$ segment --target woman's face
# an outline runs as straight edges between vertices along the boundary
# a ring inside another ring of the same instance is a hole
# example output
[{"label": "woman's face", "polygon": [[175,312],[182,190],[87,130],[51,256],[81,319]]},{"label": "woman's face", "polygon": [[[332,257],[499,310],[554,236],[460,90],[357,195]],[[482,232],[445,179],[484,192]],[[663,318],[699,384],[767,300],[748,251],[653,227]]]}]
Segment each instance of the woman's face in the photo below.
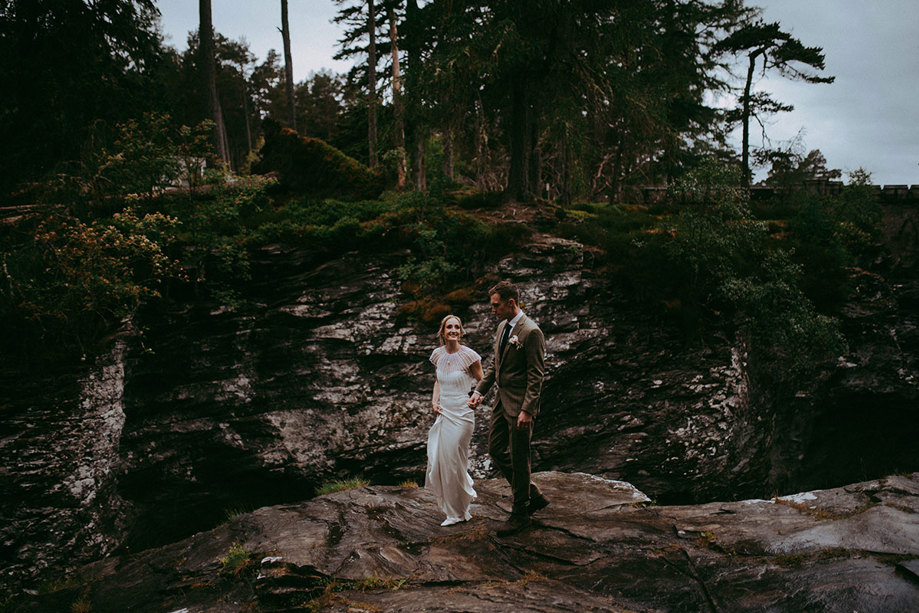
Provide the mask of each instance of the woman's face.
[{"label": "woman's face", "polygon": [[449,318],[444,325],[444,338],[447,340],[454,340],[459,341],[462,335],[462,331],[461,322],[456,318]]}]

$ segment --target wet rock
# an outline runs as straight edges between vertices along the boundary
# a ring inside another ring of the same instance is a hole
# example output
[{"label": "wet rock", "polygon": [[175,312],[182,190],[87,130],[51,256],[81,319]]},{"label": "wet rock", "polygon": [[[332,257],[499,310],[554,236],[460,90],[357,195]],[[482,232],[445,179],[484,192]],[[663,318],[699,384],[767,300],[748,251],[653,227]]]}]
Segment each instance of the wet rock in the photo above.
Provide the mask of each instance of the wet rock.
[{"label": "wet rock", "polygon": [[[910,558],[919,555],[919,473],[777,499],[666,507],[646,505],[646,496],[628,484],[582,474],[540,473],[533,476],[551,501],[531,528],[513,537],[497,538],[493,530],[508,512],[510,490],[502,480],[477,481],[471,521],[442,529],[433,497],[423,489],[377,486],[344,491],[299,504],[267,507],[239,517],[222,526],[174,544],[133,555],[111,558],[80,569],[85,582],[51,595],[16,601],[21,611],[81,598],[96,611],[237,611],[247,607],[263,611],[281,611],[324,604],[327,611],[383,610],[388,611],[557,611],[564,610],[645,611],[705,610],[724,611],[792,610],[888,612],[912,612],[919,597],[919,585],[909,576]],[[245,565],[232,573],[220,562],[234,545],[245,550]]]},{"label": "wet rock", "polygon": [[[13,492],[2,499],[2,580],[11,589],[61,575],[74,565],[113,552],[158,547],[214,527],[236,513],[310,498],[321,482],[359,475],[384,486],[423,480],[426,434],[433,420],[427,407],[434,376],[428,360],[437,326],[406,319],[399,310],[408,299],[391,272],[406,256],[348,253],[332,263],[314,264],[307,253],[276,245],[257,254],[252,282],[243,288],[247,304],[232,310],[218,304],[177,305],[138,317],[144,338],[123,337],[114,353],[83,369],[35,378],[4,403],[0,474]],[[482,288],[503,275],[520,285],[525,309],[546,332],[548,369],[534,441],[534,467],[546,471],[583,472],[631,482],[662,505],[757,497],[840,485],[917,467],[919,365],[915,282],[852,271],[858,287],[841,320],[851,349],[805,390],[776,391],[749,362],[749,348],[733,335],[717,334],[689,344],[679,328],[631,298],[606,271],[595,269],[589,252],[576,242],[542,238],[490,267],[489,276],[470,289],[477,301],[460,300],[451,306],[464,320],[468,344],[487,357],[496,326]],[[476,479],[495,475],[485,449],[489,406],[478,412],[470,465]],[[99,393],[86,393],[88,381],[97,381]]]},{"label": "wet rock", "polygon": [[73,565],[98,558],[114,550],[123,538],[131,507],[117,492],[117,476],[120,470],[120,441],[125,419],[123,399],[126,338],[118,337],[110,352],[100,357],[95,367],[82,370],[60,380],[48,381],[40,379],[25,387],[30,393],[5,412],[0,450],[4,459],[0,467],[4,493],[0,500],[0,538],[3,563],[0,585],[13,585],[27,577],[35,578],[54,569],[61,556],[67,556]]}]

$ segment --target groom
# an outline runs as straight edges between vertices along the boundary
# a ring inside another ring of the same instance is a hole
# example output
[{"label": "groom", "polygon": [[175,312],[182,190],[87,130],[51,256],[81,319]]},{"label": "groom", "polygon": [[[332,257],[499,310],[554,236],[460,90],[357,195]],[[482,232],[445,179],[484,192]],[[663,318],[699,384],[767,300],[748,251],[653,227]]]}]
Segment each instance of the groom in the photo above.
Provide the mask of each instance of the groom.
[{"label": "groom", "polygon": [[495,404],[490,423],[489,438],[489,453],[494,463],[510,484],[513,492],[513,507],[508,521],[497,530],[498,536],[507,536],[518,533],[530,524],[530,515],[548,505],[548,501],[531,481],[530,448],[534,419],[539,412],[541,390],[544,373],[545,340],[542,332],[535,322],[526,316],[519,307],[519,291],[510,281],[501,281],[489,290],[490,302],[493,311],[500,321],[497,332],[494,359],[488,361],[484,375],[469,401],[471,407],[476,408],[494,383],[498,384]]}]

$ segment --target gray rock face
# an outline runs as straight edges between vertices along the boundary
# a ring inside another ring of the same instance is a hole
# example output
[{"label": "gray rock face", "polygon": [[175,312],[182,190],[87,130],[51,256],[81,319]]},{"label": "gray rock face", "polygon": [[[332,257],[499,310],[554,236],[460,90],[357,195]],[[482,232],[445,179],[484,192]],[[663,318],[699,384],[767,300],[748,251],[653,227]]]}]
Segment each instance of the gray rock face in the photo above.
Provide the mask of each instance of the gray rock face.
[{"label": "gray rock face", "polygon": [[[304,503],[263,508],[181,542],[129,556],[114,557],[81,569],[87,583],[22,603],[22,610],[81,600],[95,611],[286,611],[325,605],[324,611],[738,611],[913,612],[919,599],[919,585],[907,570],[919,554],[919,473],[774,499],[685,506],[646,506],[647,497],[630,485],[589,475],[545,472],[533,476],[551,501],[530,528],[513,537],[497,538],[492,531],[509,512],[510,490],[502,480],[477,481],[471,521],[442,529],[434,498],[423,489],[376,486],[338,492]],[[233,572],[220,562],[234,545],[242,548],[239,569]]]},{"label": "gray rock face", "polygon": [[125,338],[118,338],[108,354],[101,356],[97,368],[65,378],[64,382],[39,379],[28,388],[33,405],[30,410],[14,406],[5,417],[0,448],[3,458],[0,468],[4,492],[0,504],[3,520],[0,524],[3,558],[0,585],[13,585],[23,577],[37,576],[48,570],[60,575],[59,561],[71,556],[78,562],[100,557],[114,550],[125,534],[128,507],[117,491],[116,480],[120,464],[120,440],[125,418],[123,402]]},{"label": "gray rock face", "polygon": [[[405,254],[369,257],[355,252],[319,267],[309,263],[302,252],[265,249],[246,294],[251,304],[233,311],[213,305],[148,314],[135,323],[147,331],[143,338],[126,338],[90,370],[59,376],[50,392],[32,384],[13,404],[18,407],[2,425],[0,472],[14,493],[2,499],[2,581],[10,586],[27,585],[118,549],[122,552],[161,546],[220,524],[228,514],[310,498],[320,482],[357,475],[386,486],[423,478],[426,434],[433,420],[427,406],[434,375],[428,358],[435,345],[436,323],[415,323],[399,313],[405,298],[391,272]],[[915,417],[919,372],[915,318],[915,283],[896,286],[874,275],[856,275],[859,289],[844,319],[851,350],[825,377],[800,394],[778,394],[756,379],[745,345],[733,338],[713,337],[689,346],[679,328],[629,299],[578,243],[543,237],[521,252],[497,262],[479,285],[479,302],[451,305],[465,321],[468,344],[487,357],[496,325],[481,290],[494,278],[510,277],[520,284],[526,312],[540,323],[548,338],[548,370],[534,444],[534,466],[539,470],[589,473],[633,483],[661,504],[769,496],[775,493],[833,486],[919,466],[919,421]],[[489,408],[478,413],[471,460],[476,479],[493,475],[484,445]]]}]

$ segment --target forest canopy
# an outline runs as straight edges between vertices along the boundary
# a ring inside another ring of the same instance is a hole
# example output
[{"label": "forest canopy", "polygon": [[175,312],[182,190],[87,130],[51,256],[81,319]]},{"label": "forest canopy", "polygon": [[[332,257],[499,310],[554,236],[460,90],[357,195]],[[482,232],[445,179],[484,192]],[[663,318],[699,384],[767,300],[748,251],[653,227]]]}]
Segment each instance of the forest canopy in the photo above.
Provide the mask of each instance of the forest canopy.
[{"label": "forest canopy", "polygon": [[[577,0],[447,1],[337,0],[342,35],[339,57],[355,60],[349,74],[314,73],[288,87],[283,50],[257,59],[244,40],[233,41],[207,27],[203,46],[200,31],[190,32],[187,47],[182,53],[164,42],[154,0],[91,2],[76,0],[8,0],[0,10],[0,53],[13,60],[0,65],[0,136],[7,145],[0,154],[0,190],[6,195],[65,171],[93,141],[115,138],[115,125],[153,111],[168,115],[178,127],[215,119],[215,155],[235,172],[246,174],[260,147],[264,119],[323,140],[373,169],[378,165],[391,172],[396,187],[424,189],[432,181],[461,182],[518,199],[622,201],[628,186],[668,184],[710,156],[749,165],[747,151],[732,151],[724,139],[733,127],[763,114],[788,110],[790,104],[750,92],[744,60],[816,83],[827,82],[820,47],[806,47],[775,24],[763,24],[759,9],[737,0],[655,0],[646,2]],[[309,24],[293,23],[287,35],[308,36]],[[713,106],[712,100],[736,100],[736,107]],[[214,66],[212,87],[206,72],[211,60]]]},{"label": "forest canopy", "polygon": [[[750,201],[750,163],[772,164],[767,181],[783,188],[808,179],[837,179],[818,149],[806,153],[800,140],[781,148],[733,151],[724,140],[730,130],[791,106],[750,90],[750,66],[815,83],[828,83],[820,48],[806,47],[776,24],[762,23],[759,10],[736,0],[567,1],[553,0],[446,1],[336,0],[343,33],[338,56],[355,60],[347,75],[323,71],[293,83],[290,54],[273,51],[258,59],[244,40],[231,40],[212,29],[210,1],[199,0],[201,24],[181,53],[164,42],[154,1],[9,0],[0,7],[0,53],[18,60],[0,64],[0,135],[3,139],[0,182],[7,218],[0,218],[0,315],[12,353],[44,343],[81,351],[158,298],[215,300],[228,309],[244,306],[253,250],[277,243],[296,246],[315,264],[358,244],[367,251],[408,247],[410,255],[391,270],[409,300],[399,316],[427,321],[447,308],[444,296],[466,295],[486,264],[524,242],[534,229],[524,223],[495,223],[488,214],[507,200],[526,203],[544,230],[602,251],[602,265],[650,305],[678,305],[689,339],[711,322],[744,321],[765,347],[783,346],[795,359],[832,353],[842,342],[831,316],[847,292],[844,268],[869,257],[880,212],[862,171],[832,200],[796,193],[779,204]],[[636,207],[633,198],[644,186],[658,186],[663,201]],[[302,35],[308,25],[284,22],[283,37]]]}]

